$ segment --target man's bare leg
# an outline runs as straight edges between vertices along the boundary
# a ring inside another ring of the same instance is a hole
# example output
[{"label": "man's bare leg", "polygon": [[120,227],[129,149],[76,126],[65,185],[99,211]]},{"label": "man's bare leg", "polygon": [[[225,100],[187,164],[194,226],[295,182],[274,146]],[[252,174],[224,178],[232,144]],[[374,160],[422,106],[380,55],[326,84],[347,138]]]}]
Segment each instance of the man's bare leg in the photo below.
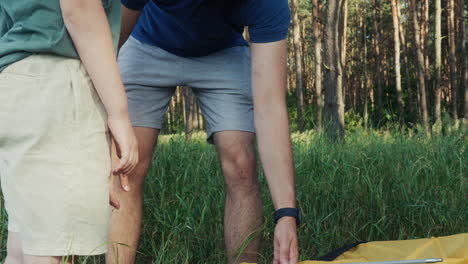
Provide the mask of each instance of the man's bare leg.
[{"label": "man's bare leg", "polygon": [[[263,218],[263,209],[256,171],[256,162],[254,146],[254,141],[255,135],[249,132],[233,131],[223,131],[215,134],[214,138],[220,158],[226,185],[226,194],[224,224],[225,245],[228,257],[228,262],[231,264],[245,262],[256,263],[260,240],[260,237],[256,234],[262,224]],[[250,243],[246,246],[247,239],[252,239]],[[243,248],[243,252],[239,256],[239,250]]]},{"label": "man's bare leg", "polygon": [[[152,157],[159,133],[159,130],[141,127],[135,127],[134,130],[138,141],[139,149],[139,163],[129,176],[130,191],[126,192],[121,188],[118,180],[115,180],[111,188],[115,188],[115,194],[120,206],[120,210],[113,210],[110,221],[109,238],[110,242],[106,259],[107,264],[119,263],[120,264],[131,264],[135,263],[135,257],[140,235],[141,222],[142,218],[142,195],[144,179],[151,163]],[[113,178],[118,179],[118,177]]]}]

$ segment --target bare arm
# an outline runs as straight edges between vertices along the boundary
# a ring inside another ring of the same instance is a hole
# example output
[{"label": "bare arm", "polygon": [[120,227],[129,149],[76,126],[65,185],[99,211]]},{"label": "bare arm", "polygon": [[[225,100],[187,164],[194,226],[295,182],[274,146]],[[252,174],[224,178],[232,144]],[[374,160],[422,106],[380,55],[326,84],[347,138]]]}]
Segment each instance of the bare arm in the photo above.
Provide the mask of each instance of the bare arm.
[{"label": "bare arm", "polygon": [[133,10],[128,8],[123,5],[122,4],[121,11],[122,9],[121,29],[119,43],[119,48],[122,47],[129,37],[135,26],[142,11],[138,10]]},{"label": "bare arm", "polygon": [[126,115],[128,110],[127,99],[119,73],[119,70],[116,61],[116,56],[109,24],[100,0],[60,0],[65,25],[72,38],[80,58],[89,74],[102,101],[109,115],[115,115],[122,116]]},{"label": "bare arm", "polygon": [[136,139],[130,122],[128,112],[127,97],[121,80],[117,63],[115,50],[112,41],[112,37],[108,21],[101,0],[60,0],[62,15],[67,29],[73,41],[80,58],[86,69],[104,105],[109,117],[109,127],[121,151],[121,158],[120,162],[114,169],[114,173],[121,173],[126,174],[135,166],[138,159],[138,155]]},{"label": "bare arm", "polygon": [[[265,172],[275,208],[295,207],[295,194],[293,164],[293,159],[286,102],[286,40],[270,43],[252,43],[251,47],[252,55],[252,86],[254,102],[254,111],[256,132],[261,161]],[[275,230],[275,263],[296,263],[298,256],[296,228],[295,218],[285,217],[279,220]]]},{"label": "bare arm", "polygon": [[285,87],[286,81],[286,45],[285,41],[270,43],[252,44],[252,82],[253,90],[255,123],[260,154],[262,163],[272,196],[273,202],[276,209],[287,207],[295,207],[295,198],[294,183],[292,151],[290,139],[289,124],[286,103],[286,91]]}]

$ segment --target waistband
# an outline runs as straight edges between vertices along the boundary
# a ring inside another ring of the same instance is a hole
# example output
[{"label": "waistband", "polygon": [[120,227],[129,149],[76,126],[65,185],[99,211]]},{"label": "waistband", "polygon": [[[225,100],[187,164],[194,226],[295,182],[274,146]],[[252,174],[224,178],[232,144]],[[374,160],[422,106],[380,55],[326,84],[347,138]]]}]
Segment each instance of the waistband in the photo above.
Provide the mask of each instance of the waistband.
[{"label": "waistband", "polygon": [[79,59],[71,58],[50,54],[33,54],[25,58],[6,67],[0,74],[7,73],[11,73],[31,76],[36,77],[46,77],[52,74],[56,74],[61,71],[66,70],[70,70],[70,72],[78,72],[87,74],[85,69],[82,63]]}]

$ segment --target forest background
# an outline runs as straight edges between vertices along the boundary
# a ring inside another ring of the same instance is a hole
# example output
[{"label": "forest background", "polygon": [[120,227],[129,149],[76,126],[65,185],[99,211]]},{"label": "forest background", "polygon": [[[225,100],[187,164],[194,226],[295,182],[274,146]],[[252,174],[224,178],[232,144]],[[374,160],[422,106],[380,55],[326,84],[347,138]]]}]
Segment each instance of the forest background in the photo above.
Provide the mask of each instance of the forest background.
[{"label": "forest background", "polygon": [[[319,133],[324,132],[333,137],[344,137],[345,128],[359,127],[384,128],[390,126],[421,131],[428,136],[448,126],[457,128],[468,119],[468,76],[466,43],[468,39],[466,35],[466,0],[457,0],[290,0],[292,19],[288,41],[288,78],[287,85],[289,113],[293,131],[301,132],[312,129]],[[189,136],[192,131],[204,129],[205,123],[195,98],[189,88],[180,87],[171,101],[163,133],[186,132]]]},{"label": "forest background", "polygon": [[[466,0],[290,0],[292,19],[288,41],[287,77],[287,96],[294,155],[298,205],[304,213],[304,219],[298,229],[301,260],[314,259],[344,245],[357,241],[412,239],[468,232],[468,208],[467,123],[468,117],[467,4]],[[224,182],[214,146],[206,144],[203,131],[205,123],[190,88],[178,87],[167,112],[165,123],[145,184],[142,238],[139,246],[137,263],[226,263],[223,239]],[[258,169],[265,211],[264,225],[249,237],[262,236],[259,263],[271,263],[273,241],[272,205],[265,177]],[[0,193],[0,263],[6,255],[7,217]],[[104,263],[103,257],[80,258],[80,263]]]}]

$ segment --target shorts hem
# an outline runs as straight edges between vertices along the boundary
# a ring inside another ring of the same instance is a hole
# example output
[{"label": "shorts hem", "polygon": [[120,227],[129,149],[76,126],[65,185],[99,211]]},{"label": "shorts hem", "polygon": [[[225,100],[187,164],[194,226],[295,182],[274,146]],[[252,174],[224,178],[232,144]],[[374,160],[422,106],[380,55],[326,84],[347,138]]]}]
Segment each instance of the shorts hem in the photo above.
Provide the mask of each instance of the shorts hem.
[{"label": "shorts hem", "polygon": [[27,247],[23,247],[23,251],[25,255],[38,256],[52,256],[56,257],[63,256],[91,256],[102,255],[107,253],[107,247],[86,246],[84,245],[81,247],[75,247],[71,249],[69,248],[63,248],[62,245],[58,246],[50,245],[42,247],[33,247],[29,248]]},{"label": "shorts hem", "polygon": [[251,127],[213,127],[215,128],[211,128],[210,131],[207,131],[207,142],[210,144],[214,144],[214,142],[213,135],[218,132],[227,131],[235,131],[250,132],[255,134],[255,128]]},{"label": "shorts hem", "polygon": [[19,229],[13,228],[12,229],[9,225],[7,228],[7,230],[8,232],[13,233],[19,233]]},{"label": "shorts hem", "polygon": [[142,127],[156,129],[160,130],[162,127],[162,125],[152,122],[143,121],[139,120],[132,120],[131,122],[133,127]]}]

